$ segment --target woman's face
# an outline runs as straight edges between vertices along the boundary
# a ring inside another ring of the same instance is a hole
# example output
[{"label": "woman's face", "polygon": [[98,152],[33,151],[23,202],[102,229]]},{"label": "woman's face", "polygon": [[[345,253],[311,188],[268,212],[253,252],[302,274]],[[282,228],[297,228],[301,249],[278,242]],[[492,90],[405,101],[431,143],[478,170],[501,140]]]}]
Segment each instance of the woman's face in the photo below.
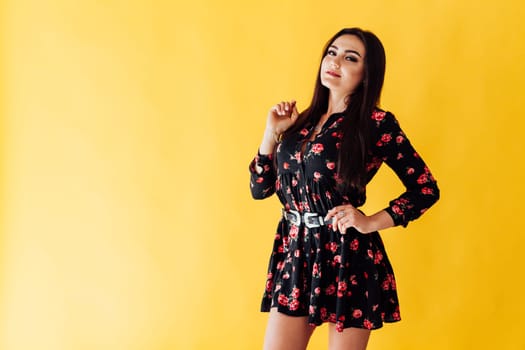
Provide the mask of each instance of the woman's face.
[{"label": "woman's face", "polygon": [[326,56],[322,59],[320,77],[322,85],[326,87],[331,91],[348,95],[353,92],[363,79],[364,75],[364,61],[366,53],[364,45],[360,39],[354,35],[345,34],[337,38],[329,47]]}]

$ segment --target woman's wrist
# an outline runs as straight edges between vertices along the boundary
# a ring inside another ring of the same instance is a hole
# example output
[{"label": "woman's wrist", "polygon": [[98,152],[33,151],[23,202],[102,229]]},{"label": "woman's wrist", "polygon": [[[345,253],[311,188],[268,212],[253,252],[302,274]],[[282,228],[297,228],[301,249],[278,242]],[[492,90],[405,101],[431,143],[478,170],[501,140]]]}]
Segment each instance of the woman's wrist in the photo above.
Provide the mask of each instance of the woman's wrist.
[{"label": "woman's wrist", "polygon": [[264,133],[263,139],[260,146],[259,151],[262,154],[272,154],[276,144],[280,142],[281,135],[276,132],[275,130],[267,128]]},{"label": "woman's wrist", "polygon": [[373,215],[367,217],[366,229],[367,233],[381,230],[395,226],[391,217],[386,211],[383,210]]}]

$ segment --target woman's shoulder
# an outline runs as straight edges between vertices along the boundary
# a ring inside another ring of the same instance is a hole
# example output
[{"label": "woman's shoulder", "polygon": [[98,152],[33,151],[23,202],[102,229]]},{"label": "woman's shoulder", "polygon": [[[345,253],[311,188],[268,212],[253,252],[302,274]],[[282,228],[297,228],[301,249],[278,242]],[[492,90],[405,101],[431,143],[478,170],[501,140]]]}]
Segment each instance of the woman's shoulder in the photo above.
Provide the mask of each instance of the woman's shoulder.
[{"label": "woman's shoulder", "polygon": [[376,129],[385,129],[398,128],[399,124],[396,118],[392,112],[381,109],[376,107],[372,113],[371,118]]}]

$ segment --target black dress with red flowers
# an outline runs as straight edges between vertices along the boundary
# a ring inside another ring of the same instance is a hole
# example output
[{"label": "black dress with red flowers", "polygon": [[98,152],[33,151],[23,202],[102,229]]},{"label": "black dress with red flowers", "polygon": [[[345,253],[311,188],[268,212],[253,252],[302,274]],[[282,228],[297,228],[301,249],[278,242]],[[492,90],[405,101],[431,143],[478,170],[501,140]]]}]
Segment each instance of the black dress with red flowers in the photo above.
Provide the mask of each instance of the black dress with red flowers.
[{"label": "black dress with red flowers", "polygon": [[[338,331],[351,327],[374,329],[382,327],[383,322],[393,322],[401,320],[394,274],[379,233],[362,234],[353,228],[348,229],[345,234],[332,230],[330,225],[313,228],[293,224],[283,218],[279,222],[269,263],[266,286],[260,311],[268,311],[275,306],[279,312],[294,316],[307,316],[310,324],[319,325],[325,322],[334,322]],[[284,139],[278,146],[275,155],[257,155],[250,164],[252,196],[256,199],[266,198],[276,193],[285,210],[295,210],[301,212],[314,212],[324,216],[333,207],[344,204],[351,204],[357,207],[364,205],[365,193],[340,193],[337,185],[339,181],[337,171],[338,148],[343,136],[341,124],[345,117],[342,113],[331,115],[312,141],[308,141],[314,127],[306,128]],[[417,218],[439,199],[439,190],[436,182],[422,159],[414,149],[392,114],[381,110],[375,110],[371,117],[373,143],[367,164],[367,183],[372,179],[383,162],[393,169],[406,188],[405,192],[391,201],[385,209],[396,225],[406,226],[408,222]],[[300,148],[307,142],[303,153]]]}]

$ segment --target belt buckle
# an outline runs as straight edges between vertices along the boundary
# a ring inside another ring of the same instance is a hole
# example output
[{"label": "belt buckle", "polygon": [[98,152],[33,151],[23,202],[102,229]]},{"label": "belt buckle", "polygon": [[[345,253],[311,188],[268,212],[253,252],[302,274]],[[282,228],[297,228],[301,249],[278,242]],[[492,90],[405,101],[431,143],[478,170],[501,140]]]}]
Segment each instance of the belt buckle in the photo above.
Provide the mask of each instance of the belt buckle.
[{"label": "belt buckle", "polygon": [[291,210],[287,211],[283,210],[283,213],[286,219],[296,226],[300,226],[301,222],[301,217],[300,213],[294,210]]},{"label": "belt buckle", "polygon": [[[305,226],[308,228],[316,228],[321,226],[324,224],[323,219],[319,214],[315,213],[307,212],[303,214]],[[316,218],[317,219],[317,223],[310,222],[310,218],[311,220],[312,218]]]}]

